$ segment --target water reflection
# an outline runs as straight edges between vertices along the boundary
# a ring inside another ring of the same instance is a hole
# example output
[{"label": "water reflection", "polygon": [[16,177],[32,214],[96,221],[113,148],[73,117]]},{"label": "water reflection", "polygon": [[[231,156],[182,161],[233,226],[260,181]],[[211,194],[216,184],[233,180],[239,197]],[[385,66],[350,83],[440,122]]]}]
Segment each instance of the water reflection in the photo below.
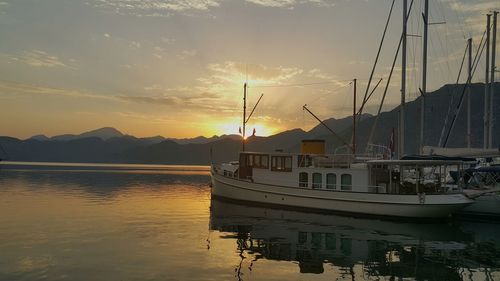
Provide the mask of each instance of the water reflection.
[{"label": "water reflection", "polygon": [[204,171],[154,169],[137,171],[136,167],[119,170],[96,167],[81,172],[82,167],[61,168],[12,168],[0,170],[0,280],[158,280],[383,280],[397,279],[438,280],[500,280],[499,269],[500,228],[494,224],[463,222],[444,225],[398,223],[258,208],[210,200],[209,175]]},{"label": "water reflection", "polygon": [[140,167],[129,167],[122,165],[80,166],[86,164],[76,164],[66,167],[49,163],[44,166],[38,165],[27,165],[0,165],[0,184],[6,189],[13,180],[22,181],[24,186],[30,187],[34,189],[38,189],[43,186],[49,186],[52,188],[59,188],[68,191],[77,189],[86,192],[99,196],[113,196],[122,191],[140,186],[152,189],[156,189],[173,185],[186,185],[202,187],[206,187],[209,181],[208,172],[200,166],[179,166],[175,167],[163,165],[135,165]]},{"label": "water reflection", "polygon": [[[237,279],[242,279],[242,273],[250,271],[261,260],[271,260],[297,262],[300,273],[323,274],[327,268],[332,268],[339,273],[339,278],[358,279],[387,278],[391,280],[403,278],[422,280],[492,280],[500,278],[500,242],[490,237],[500,237],[499,225],[489,225],[484,233],[474,231],[480,223],[465,222],[446,224],[419,224],[390,222],[329,215],[305,213],[234,204],[212,199],[211,205],[210,228],[221,232],[221,239],[235,239],[235,247],[243,261],[235,269]],[[250,265],[242,266],[244,259],[250,259]]]}]

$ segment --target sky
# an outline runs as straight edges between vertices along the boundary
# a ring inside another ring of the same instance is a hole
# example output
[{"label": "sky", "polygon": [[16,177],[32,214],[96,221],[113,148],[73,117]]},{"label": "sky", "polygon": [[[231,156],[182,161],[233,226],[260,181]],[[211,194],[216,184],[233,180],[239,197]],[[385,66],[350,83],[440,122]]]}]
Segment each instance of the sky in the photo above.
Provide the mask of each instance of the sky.
[{"label": "sky", "polygon": [[[392,0],[7,0],[0,0],[0,134],[25,139],[37,134],[51,136],[67,133],[75,134],[106,126],[114,127],[127,134],[143,137],[159,135],[179,138],[237,133],[242,120],[243,84],[248,83],[247,109],[251,109],[262,93],[263,97],[249,121],[247,134],[256,129],[256,134],[264,136],[295,128],[310,129],[318,123],[301,108],[304,104],[322,119],[344,117],[352,113],[353,99],[352,79],[357,78],[358,104],[364,94]],[[431,0],[429,22],[438,23],[429,26],[428,92],[456,81],[467,39],[472,36],[475,45],[474,54],[486,26],[486,13],[494,9],[500,10],[499,0]],[[421,84],[422,20],[423,0],[415,0],[408,23],[408,43],[407,101],[415,99]],[[365,108],[365,112],[376,113],[401,32],[402,24],[402,0],[396,0],[372,86],[382,77],[382,82]],[[384,110],[390,110],[400,102],[401,65],[399,60],[389,87]],[[484,81],[484,59],[482,59],[473,80]]]}]

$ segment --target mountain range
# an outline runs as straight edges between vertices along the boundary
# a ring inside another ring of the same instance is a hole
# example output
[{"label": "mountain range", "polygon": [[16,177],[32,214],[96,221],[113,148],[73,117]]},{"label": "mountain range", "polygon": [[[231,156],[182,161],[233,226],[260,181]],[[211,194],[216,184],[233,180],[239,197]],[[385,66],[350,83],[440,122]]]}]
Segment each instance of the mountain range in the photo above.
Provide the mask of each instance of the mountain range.
[{"label": "mountain range", "polygon": [[[172,164],[204,164],[235,160],[241,147],[241,138],[237,135],[227,135],[178,139],[159,136],[140,138],[124,134],[115,128],[106,127],[76,135],[68,134],[49,137],[43,135],[37,135],[25,140],[0,135],[0,144],[5,152],[0,157],[13,161],[80,162],[117,163]],[[459,103],[464,85],[446,85],[435,91],[427,94],[426,99],[424,141],[426,145],[438,146],[439,138],[443,139],[450,127],[450,120],[445,127],[446,116],[452,116]],[[300,142],[304,139],[325,139],[327,144],[327,151],[331,153],[344,142],[334,136],[323,125],[320,124],[308,131],[297,129],[288,130],[268,137],[252,136],[247,139],[246,149],[250,151],[262,151],[271,152],[277,150],[296,152],[300,151]],[[484,83],[470,84],[471,98],[471,138],[473,147],[481,147],[483,140]],[[420,121],[420,97],[415,100],[407,103],[405,107],[406,114],[405,123],[405,150],[407,154],[417,153]],[[380,114],[372,143],[387,145],[393,129],[397,129],[399,106],[391,110]],[[459,113],[447,144],[448,147],[466,146],[466,116],[464,103]],[[352,129],[352,115],[341,119],[331,118],[322,121],[346,142],[350,142]],[[367,143],[371,128],[376,117],[369,114],[363,114],[359,119],[357,130],[357,142],[358,152],[362,152]],[[493,146],[498,148],[500,139],[500,123],[494,123]],[[500,97],[494,97],[494,108],[500,108]],[[494,120],[500,120],[500,110],[494,110]],[[500,96],[500,83],[495,83],[495,93]]]}]

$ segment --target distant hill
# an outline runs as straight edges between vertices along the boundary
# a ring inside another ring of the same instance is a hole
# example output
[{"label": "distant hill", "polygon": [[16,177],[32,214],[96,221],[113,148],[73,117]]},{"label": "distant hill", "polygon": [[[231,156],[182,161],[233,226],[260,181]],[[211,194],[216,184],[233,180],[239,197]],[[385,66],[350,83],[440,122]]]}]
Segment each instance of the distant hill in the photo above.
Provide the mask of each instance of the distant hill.
[{"label": "distant hill", "polygon": [[66,134],[54,136],[49,138],[44,135],[37,135],[30,138],[31,139],[39,140],[43,141],[47,140],[60,141],[66,141],[79,139],[95,137],[100,139],[105,140],[115,137],[119,137],[124,136],[121,132],[114,128],[110,127],[105,127],[83,133],[78,135],[70,134]]},{"label": "distant hill", "polygon": [[[339,119],[332,118],[324,120],[323,121],[327,126],[335,132],[341,132],[352,127],[353,121],[352,116],[350,116]],[[331,133],[324,125],[320,124],[311,129],[308,134],[316,137],[320,137]],[[372,114],[368,114],[364,113],[366,114],[362,114],[360,120],[364,120],[374,116],[370,115]]]},{"label": "distant hill", "polygon": [[[229,135],[180,139],[168,139],[161,136],[142,138],[126,135],[113,128],[106,127],[76,135],[62,135],[49,138],[43,135],[38,135],[26,140],[22,140],[10,137],[0,137],[0,143],[12,161],[86,162],[133,163],[182,164],[207,164],[211,161],[219,162],[237,159],[241,146],[240,135]],[[307,132],[297,128],[266,137],[252,136],[247,139],[246,150],[271,152],[277,149],[290,152],[298,152],[300,148],[300,141],[304,139],[325,139],[327,143],[327,151],[331,152],[342,143],[320,124]],[[446,85],[435,91],[427,94],[425,129],[425,145],[437,145],[450,107],[453,112],[457,105],[464,86]],[[472,141],[473,147],[482,147],[483,139],[483,127],[484,83],[471,84],[471,103]],[[406,104],[406,153],[414,153],[418,152],[420,102],[419,98]],[[390,111],[381,113],[374,136],[373,143],[387,145],[393,128],[397,130],[399,106]],[[465,146],[466,116],[464,103],[455,127],[450,136],[448,146],[453,147]],[[358,152],[363,152],[376,117],[365,113],[358,124],[357,133]],[[338,119],[332,118],[323,121],[345,140],[350,142],[352,129],[352,116]],[[500,120],[500,83],[495,83],[495,91],[494,120]],[[498,147],[500,139],[500,122],[495,122],[494,127],[494,147]]]}]

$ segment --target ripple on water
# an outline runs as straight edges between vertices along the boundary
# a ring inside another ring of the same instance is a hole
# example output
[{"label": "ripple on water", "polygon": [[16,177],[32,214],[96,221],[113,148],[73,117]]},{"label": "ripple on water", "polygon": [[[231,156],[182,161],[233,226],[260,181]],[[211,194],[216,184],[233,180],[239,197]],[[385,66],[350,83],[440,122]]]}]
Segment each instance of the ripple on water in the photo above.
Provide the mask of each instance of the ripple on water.
[{"label": "ripple on water", "polygon": [[394,279],[417,280],[500,280],[500,228],[498,224],[486,224],[478,222],[458,222],[450,224],[422,224],[400,223],[261,208],[210,200],[209,175],[187,172],[185,168],[164,173],[153,169],[120,167],[118,172],[108,167],[72,167],[69,172],[63,165],[55,169],[0,170],[0,215],[0,230],[0,280],[204,280],[389,280]]}]

